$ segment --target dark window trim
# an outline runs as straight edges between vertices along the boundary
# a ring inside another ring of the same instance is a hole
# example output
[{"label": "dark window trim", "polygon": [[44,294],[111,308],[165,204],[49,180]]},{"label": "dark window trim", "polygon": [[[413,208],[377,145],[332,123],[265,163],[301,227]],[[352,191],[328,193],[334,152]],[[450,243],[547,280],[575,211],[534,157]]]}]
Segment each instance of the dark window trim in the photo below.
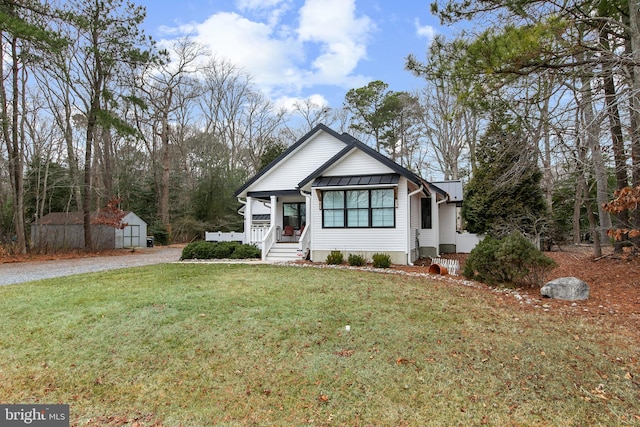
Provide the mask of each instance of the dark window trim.
[{"label": "dark window trim", "polygon": [[431,201],[431,197],[421,198],[421,229],[432,229],[433,214],[432,209]]},{"label": "dark window trim", "polygon": [[[282,213],[283,223],[286,216],[285,213],[285,205],[296,205],[298,206],[297,210],[298,214],[297,219],[299,223],[298,228],[293,227],[297,230],[301,229],[305,225],[306,217],[306,202],[282,202]],[[305,214],[303,216],[302,212],[303,208],[305,210]],[[282,224],[285,225],[287,224]]]},{"label": "dark window trim", "polygon": [[[394,187],[380,187],[376,188],[359,189],[357,188],[341,189],[328,189],[322,190],[323,198],[325,193],[330,192],[343,192],[343,208],[334,209],[332,208],[324,208],[321,203],[322,228],[331,229],[368,229],[372,228],[381,229],[389,229],[396,228],[397,221],[396,190]],[[393,206],[385,207],[371,207],[372,199],[371,192],[377,190],[386,190],[393,191]],[[366,191],[368,194],[368,208],[353,208],[349,209],[347,206],[347,193],[350,191]],[[393,209],[393,224],[384,226],[373,226],[373,212],[376,210],[382,210],[385,209]],[[368,211],[368,225],[364,226],[348,226],[348,211],[363,210],[365,209]],[[325,223],[325,218],[324,211],[341,211],[343,215],[343,226],[327,226]]]}]

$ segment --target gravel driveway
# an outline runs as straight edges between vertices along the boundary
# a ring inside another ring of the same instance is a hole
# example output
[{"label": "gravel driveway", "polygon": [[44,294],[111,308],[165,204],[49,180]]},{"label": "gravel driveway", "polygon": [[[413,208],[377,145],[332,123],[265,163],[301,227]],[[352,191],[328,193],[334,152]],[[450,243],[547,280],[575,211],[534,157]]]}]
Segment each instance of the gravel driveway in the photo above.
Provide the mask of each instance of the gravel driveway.
[{"label": "gravel driveway", "polygon": [[0,264],[0,285],[16,284],[36,280],[93,272],[179,261],[183,248],[161,247],[154,248],[146,248],[134,253],[115,256],[103,256],[57,260]]}]

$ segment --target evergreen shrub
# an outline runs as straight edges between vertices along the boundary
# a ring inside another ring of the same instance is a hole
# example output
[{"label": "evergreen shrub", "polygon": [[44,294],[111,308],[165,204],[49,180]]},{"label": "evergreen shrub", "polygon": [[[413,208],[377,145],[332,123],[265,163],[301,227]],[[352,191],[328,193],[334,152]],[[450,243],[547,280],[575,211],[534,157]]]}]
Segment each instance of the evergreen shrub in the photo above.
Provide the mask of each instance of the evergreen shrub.
[{"label": "evergreen shrub", "polygon": [[216,242],[198,241],[189,244],[182,250],[181,260],[188,259],[244,259],[259,258],[261,255],[261,251],[253,245],[243,244],[236,242]]},{"label": "evergreen shrub", "polygon": [[364,257],[360,255],[356,254],[349,254],[348,259],[348,264],[351,266],[363,266],[367,263]]},{"label": "evergreen shrub", "polygon": [[466,261],[463,271],[465,277],[489,284],[522,284],[530,286],[542,286],[546,274],[558,265],[552,259],[546,256],[521,234],[514,233],[504,238],[498,239],[488,236],[473,249]]},{"label": "evergreen shrub", "polygon": [[391,259],[390,255],[382,253],[375,253],[372,257],[372,263],[375,268],[389,268],[391,265]]},{"label": "evergreen shrub", "polygon": [[327,257],[326,262],[327,264],[338,265],[342,264],[344,260],[344,256],[343,256],[342,252],[333,249]]}]

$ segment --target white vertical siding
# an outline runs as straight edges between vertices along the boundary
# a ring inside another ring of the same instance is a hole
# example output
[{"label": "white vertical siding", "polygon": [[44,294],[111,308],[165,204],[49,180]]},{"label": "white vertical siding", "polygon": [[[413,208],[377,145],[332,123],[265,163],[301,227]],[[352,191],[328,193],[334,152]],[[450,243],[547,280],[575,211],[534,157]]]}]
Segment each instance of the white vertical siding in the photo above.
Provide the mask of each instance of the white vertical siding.
[{"label": "white vertical siding", "polygon": [[312,172],[317,169],[341,150],[345,148],[345,143],[324,132],[321,132],[304,143],[301,147],[287,158],[282,161],[251,187],[251,191],[264,191],[292,189]]}]

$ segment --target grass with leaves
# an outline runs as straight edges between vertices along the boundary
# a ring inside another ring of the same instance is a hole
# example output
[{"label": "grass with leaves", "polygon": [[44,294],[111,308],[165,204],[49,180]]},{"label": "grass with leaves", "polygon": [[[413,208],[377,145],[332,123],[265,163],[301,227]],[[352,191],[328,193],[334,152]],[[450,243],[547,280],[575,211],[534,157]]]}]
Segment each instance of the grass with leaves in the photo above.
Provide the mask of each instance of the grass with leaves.
[{"label": "grass with leaves", "polygon": [[68,277],[0,288],[0,403],[69,403],[72,425],[204,426],[219,425],[398,425],[538,425],[569,426],[600,425],[640,425],[638,343],[629,340],[623,331],[584,321],[516,311],[497,296],[468,287],[416,277],[349,270],[257,265],[197,264],[170,264]]}]

